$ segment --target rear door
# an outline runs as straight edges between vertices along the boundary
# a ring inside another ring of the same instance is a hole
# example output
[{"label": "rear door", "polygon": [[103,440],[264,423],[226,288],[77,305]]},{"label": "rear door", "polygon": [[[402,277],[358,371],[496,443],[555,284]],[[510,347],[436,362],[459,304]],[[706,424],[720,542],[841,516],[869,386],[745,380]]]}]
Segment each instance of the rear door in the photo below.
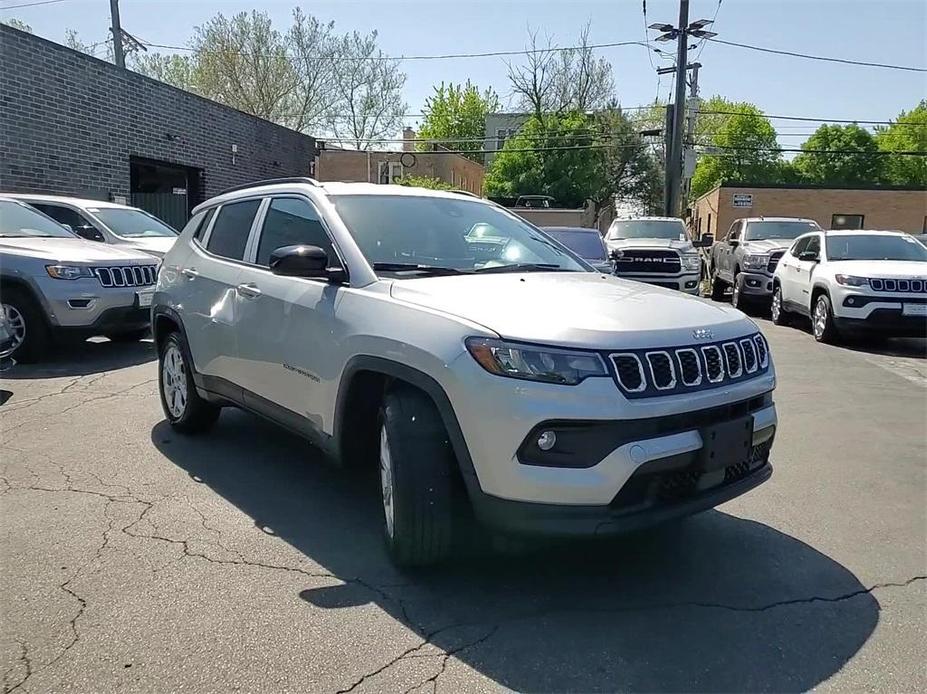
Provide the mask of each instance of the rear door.
[{"label": "rear door", "polygon": [[193,239],[192,250],[179,270],[182,279],[183,317],[186,334],[196,368],[200,373],[235,383],[238,352],[239,315],[236,290],[242,270],[248,244],[262,199],[252,198],[225,204],[218,208],[201,237]]},{"label": "rear door", "polygon": [[246,403],[286,422],[293,421],[295,428],[302,428],[300,421],[291,419],[294,414],[321,427],[321,416],[334,388],[339,334],[336,315],[340,286],[323,280],[276,276],[269,269],[270,255],[278,248],[291,245],[311,245],[321,247],[329,256],[329,267],[343,267],[320,212],[308,198],[296,195],[282,195],[270,198],[251,253],[252,260],[239,277],[238,298],[241,328],[238,332],[239,369],[237,382],[245,389],[244,396]]}]

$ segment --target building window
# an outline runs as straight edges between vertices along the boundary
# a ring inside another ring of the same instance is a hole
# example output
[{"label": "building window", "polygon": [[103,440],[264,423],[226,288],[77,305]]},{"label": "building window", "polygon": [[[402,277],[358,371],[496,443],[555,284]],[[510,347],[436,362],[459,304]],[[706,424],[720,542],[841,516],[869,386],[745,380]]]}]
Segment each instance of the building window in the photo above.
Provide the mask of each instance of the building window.
[{"label": "building window", "polygon": [[381,184],[388,184],[397,183],[402,178],[403,172],[403,167],[400,161],[390,161],[388,162],[379,162],[378,169],[378,182]]},{"label": "building window", "polygon": [[837,230],[842,229],[862,229],[864,222],[864,215],[854,214],[834,214],[832,216],[831,229]]},{"label": "building window", "polygon": [[711,233],[711,225],[712,217],[711,213],[708,213],[706,229],[706,233]]},{"label": "building window", "polygon": [[507,129],[496,129],[496,150],[502,150],[506,139],[513,137],[517,134],[518,130],[514,128]]}]

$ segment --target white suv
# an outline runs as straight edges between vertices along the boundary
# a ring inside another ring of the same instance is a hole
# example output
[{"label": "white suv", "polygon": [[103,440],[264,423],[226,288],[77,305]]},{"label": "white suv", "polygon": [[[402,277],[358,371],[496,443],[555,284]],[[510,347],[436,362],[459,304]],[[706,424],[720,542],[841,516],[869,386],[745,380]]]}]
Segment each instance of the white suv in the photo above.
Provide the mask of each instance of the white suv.
[{"label": "white suv", "polygon": [[782,258],[775,271],[771,310],[773,323],[787,323],[792,313],[811,317],[815,340],[834,343],[841,335],[863,332],[889,337],[908,336],[927,337],[927,249],[913,237],[902,232],[854,231],[818,231],[799,236]]},{"label": "white suv", "polygon": [[[153,304],[153,327],[160,357],[160,392],[165,416],[177,430],[193,433],[211,427],[224,404],[246,408],[306,436],[339,461],[379,466],[386,544],[399,564],[428,564],[448,555],[461,523],[472,513],[491,528],[515,533],[575,536],[610,534],[710,508],[755,487],[770,476],[769,454],[778,420],[772,398],[775,376],[766,341],[742,313],[675,292],[601,275],[553,239],[498,205],[459,194],[395,186],[285,179],[229,191],[199,206],[164,261]],[[499,243],[475,244],[469,240],[475,227]]]}]

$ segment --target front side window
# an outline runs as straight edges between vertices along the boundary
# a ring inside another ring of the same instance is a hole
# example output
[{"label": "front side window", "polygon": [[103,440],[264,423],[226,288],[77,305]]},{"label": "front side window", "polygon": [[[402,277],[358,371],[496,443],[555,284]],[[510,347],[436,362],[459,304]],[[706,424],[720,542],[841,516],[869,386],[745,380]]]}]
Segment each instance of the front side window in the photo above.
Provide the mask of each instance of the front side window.
[{"label": "front side window", "polygon": [[739,238],[740,234],[740,230],[741,222],[738,221],[733,223],[728,233],[728,240],[735,240]]},{"label": "front side window", "polygon": [[821,250],[820,239],[817,235],[810,237],[807,247],[806,246],[805,251],[809,252],[813,252],[819,255]]},{"label": "front side window", "polygon": [[515,269],[589,271],[579,261],[534,227],[494,206],[482,202],[425,196],[342,195],[331,197],[338,213],[366,258],[379,271],[390,272],[389,266],[437,266],[457,272],[478,272],[493,269]]},{"label": "front side window", "polygon": [[310,245],[320,247],[328,254],[330,266],[338,266],[339,262],[328,236],[315,209],[306,201],[295,198],[278,198],[271,201],[265,217],[258,247],[256,263],[263,266],[269,266],[271,254],[278,248],[294,245]]},{"label": "front side window", "polygon": [[791,256],[798,258],[801,253],[806,250],[809,243],[811,239],[811,236],[798,239],[793,246],[790,252]]},{"label": "front side window", "polygon": [[842,234],[838,235],[826,235],[826,247],[827,257],[830,261],[853,260],[889,260],[927,262],[927,248],[916,241],[913,237],[904,236],[867,234]]},{"label": "front side window", "polygon": [[226,204],[221,207],[218,213],[207,243],[207,250],[216,255],[235,260],[242,260],[254,218],[260,204],[261,200],[248,200],[240,202]]},{"label": "front side window", "polygon": [[608,236],[609,240],[617,240],[639,238],[655,238],[677,240],[683,240],[685,236],[685,226],[681,220],[626,220],[624,221],[614,221],[609,228]]},{"label": "front side window", "polygon": [[78,212],[68,207],[64,207],[59,205],[35,202],[29,202],[29,204],[58,222],[69,226],[73,232],[82,237],[91,240],[103,240],[102,234],[93,226],[91,222]]},{"label": "front side window", "polygon": [[0,200],[0,237],[9,238],[36,237],[77,238],[58,223],[44,214],[29,207],[12,201]]},{"label": "front side window", "polygon": [[132,238],[172,237],[177,236],[177,231],[152,215],[142,210],[126,208],[87,208],[88,212],[95,216],[115,234],[121,237]]},{"label": "front side window", "polygon": [[821,229],[815,222],[788,221],[761,221],[748,223],[745,232],[745,240],[752,241],[775,239],[793,239],[806,233]]}]

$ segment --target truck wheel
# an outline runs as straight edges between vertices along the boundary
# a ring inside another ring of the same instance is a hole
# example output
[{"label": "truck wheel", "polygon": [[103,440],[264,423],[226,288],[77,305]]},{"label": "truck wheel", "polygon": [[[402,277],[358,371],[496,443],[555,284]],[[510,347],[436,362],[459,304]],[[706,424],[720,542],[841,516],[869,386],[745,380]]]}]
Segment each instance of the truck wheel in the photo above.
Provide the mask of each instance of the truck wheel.
[{"label": "truck wheel", "polygon": [[720,301],[724,298],[724,294],[726,287],[726,283],[717,276],[715,267],[713,268],[710,276],[711,298],[716,301]]},{"label": "truck wheel", "polygon": [[183,433],[194,434],[205,432],[213,426],[219,416],[221,408],[202,399],[198,394],[192,378],[192,370],[186,357],[186,350],[180,333],[172,332],[164,340],[159,349],[159,390],[162,408],[166,417],[173,428]]},{"label": "truck wheel", "polygon": [[422,391],[402,385],[392,389],[387,395],[380,411],[379,452],[381,487],[384,516],[384,537],[391,560],[398,566],[420,566],[439,562],[448,556],[452,547],[454,519],[461,500],[456,459],[443,423],[433,402]]},{"label": "truck wheel", "polygon": [[822,293],[815,300],[812,318],[812,326],[814,339],[819,342],[832,344],[836,342],[838,337],[838,332],[834,323],[831,303],[828,296]]},{"label": "truck wheel", "polygon": [[13,335],[15,347],[10,357],[21,363],[34,363],[40,361],[47,353],[51,346],[51,335],[41,308],[28,293],[18,288],[4,288],[0,297],[0,303],[10,330]]},{"label": "truck wheel", "polygon": [[771,319],[774,325],[787,326],[790,322],[790,317],[788,313],[784,308],[782,304],[782,297],[781,286],[776,285],[774,289],[770,307]]},{"label": "truck wheel", "polygon": [[743,280],[741,275],[737,274],[734,278],[734,282],[732,286],[732,297],[731,299],[732,307],[740,310],[746,313],[749,311],[749,303],[742,293]]}]

